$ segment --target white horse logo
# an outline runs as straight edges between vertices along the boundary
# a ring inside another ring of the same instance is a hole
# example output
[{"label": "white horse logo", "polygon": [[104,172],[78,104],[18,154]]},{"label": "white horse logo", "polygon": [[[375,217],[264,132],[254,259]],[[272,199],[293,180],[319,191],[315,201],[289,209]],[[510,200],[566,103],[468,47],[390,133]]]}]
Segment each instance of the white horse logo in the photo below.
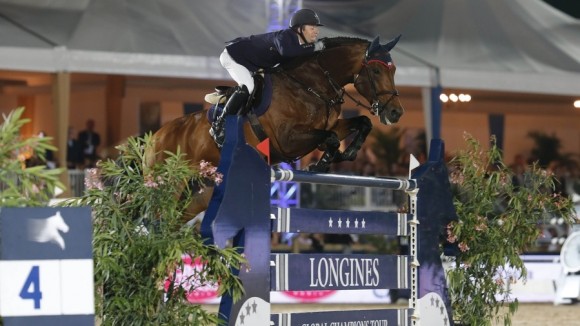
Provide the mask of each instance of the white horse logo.
[{"label": "white horse logo", "polygon": [[65,242],[59,231],[66,233],[69,231],[69,226],[65,222],[61,215],[60,211],[57,211],[54,215],[44,219],[28,219],[28,238],[32,241],[43,243],[49,242],[56,243],[63,251],[65,248]]}]

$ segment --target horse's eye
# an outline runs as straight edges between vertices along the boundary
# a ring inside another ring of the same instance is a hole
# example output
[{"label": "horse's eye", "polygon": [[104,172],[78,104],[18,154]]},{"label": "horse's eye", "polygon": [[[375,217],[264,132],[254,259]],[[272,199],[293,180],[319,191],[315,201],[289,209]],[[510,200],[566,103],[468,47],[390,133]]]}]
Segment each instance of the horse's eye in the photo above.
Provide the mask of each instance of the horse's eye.
[{"label": "horse's eye", "polygon": [[374,68],[373,71],[374,74],[379,75],[380,74],[380,70],[378,68]]}]

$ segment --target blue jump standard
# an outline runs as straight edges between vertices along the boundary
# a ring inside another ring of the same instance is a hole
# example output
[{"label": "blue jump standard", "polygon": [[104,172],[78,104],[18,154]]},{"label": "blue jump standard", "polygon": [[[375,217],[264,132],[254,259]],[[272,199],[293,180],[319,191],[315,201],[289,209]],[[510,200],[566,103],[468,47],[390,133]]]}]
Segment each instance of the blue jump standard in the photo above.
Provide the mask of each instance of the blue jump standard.
[{"label": "blue jump standard", "polygon": [[[269,313],[270,291],[373,288],[384,289],[409,289],[420,298],[430,293],[439,295],[446,310],[445,325],[452,325],[452,313],[439,251],[440,238],[445,236],[445,226],[456,218],[446,167],[443,161],[444,147],[440,140],[432,141],[428,162],[413,170],[412,179],[353,177],[276,169],[271,169],[260,154],[245,142],[243,130],[244,117],[230,116],[226,118],[226,137],[218,169],[224,176],[224,181],[216,188],[202,224],[201,231],[206,241],[224,247],[228,240],[245,255],[249,267],[232,271],[240,277],[245,289],[244,297],[235,303],[227,293],[222,298],[219,312],[226,325],[246,325],[263,307],[255,302],[265,302]],[[378,212],[359,212],[271,207],[269,195],[272,180],[378,187],[418,192],[416,207],[411,207],[411,212],[415,211],[420,224],[415,234],[408,228],[413,214]],[[332,254],[272,254],[270,244],[271,232],[298,232],[407,235],[417,238],[417,248],[410,248],[417,256]],[[412,303],[409,309],[391,309],[271,314],[270,321],[275,325],[291,326],[316,325],[410,325],[415,323],[412,317],[415,307]],[[411,265],[418,273],[417,285],[411,282]],[[425,326],[429,320],[423,320]]]}]

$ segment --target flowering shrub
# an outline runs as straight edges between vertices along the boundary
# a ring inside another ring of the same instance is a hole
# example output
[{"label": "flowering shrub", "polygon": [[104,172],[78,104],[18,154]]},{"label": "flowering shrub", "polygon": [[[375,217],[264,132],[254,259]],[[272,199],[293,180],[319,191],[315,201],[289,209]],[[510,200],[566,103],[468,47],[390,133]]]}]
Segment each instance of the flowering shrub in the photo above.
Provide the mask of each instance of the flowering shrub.
[{"label": "flowering shrub", "polygon": [[518,302],[510,297],[510,285],[519,280],[526,280],[526,269],[519,255],[535,243],[541,233],[540,224],[548,221],[554,216],[562,217],[569,224],[574,222],[575,216],[571,200],[553,191],[556,182],[554,176],[541,169],[535,164],[529,167],[524,176],[524,185],[518,187],[512,184],[513,173],[502,163],[501,154],[493,138],[490,150],[483,150],[478,142],[470,135],[465,135],[467,149],[459,152],[450,165],[452,183],[454,187],[454,204],[460,221],[450,223],[447,227],[447,241],[457,244],[459,252],[455,260],[455,267],[448,272],[449,288],[452,300],[454,314],[458,322],[465,325],[491,325],[492,321],[498,322],[502,321],[507,325],[511,325],[511,317],[517,308]]},{"label": "flowering shrub", "polygon": [[[197,170],[192,169],[181,153],[170,154],[163,164],[148,166],[143,165],[145,152],[151,145],[151,138],[148,134],[145,138],[130,138],[126,144],[118,147],[121,152],[117,161],[103,161],[98,163],[98,169],[91,169],[86,181],[87,192],[83,197],[67,203],[92,207],[94,218],[93,242],[97,293],[97,313],[102,319],[102,325],[215,325],[219,323],[217,314],[204,311],[201,306],[189,304],[186,299],[186,293],[209,284],[218,284],[218,296],[228,291],[235,299],[240,297],[243,290],[239,279],[230,273],[230,268],[239,268],[245,260],[234,248],[221,249],[211,245],[205,245],[194,227],[183,226],[183,221],[188,219],[186,209],[191,201],[195,190],[188,186],[191,182],[202,187],[205,182],[221,183],[221,176],[210,163],[202,162]],[[182,257],[185,253],[195,257],[203,257],[204,267],[192,276],[195,280],[176,277],[178,271],[184,269]]]},{"label": "flowering shrub", "polygon": [[59,175],[64,171],[60,169],[48,169],[44,166],[25,167],[25,160],[30,156],[36,156],[44,163],[46,150],[53,150],[57,149],[50,144],[51,137],[40,138],[35,136],[23,140],[20,135],[20,128],[31,120],[21,118],[25,108],[20,107],[6,116],[2,116],[4,121],[0,125],[0,207],[23,207],[46,206],[52,197],[56,186],[64,190],[64,186],[59,180]]}]

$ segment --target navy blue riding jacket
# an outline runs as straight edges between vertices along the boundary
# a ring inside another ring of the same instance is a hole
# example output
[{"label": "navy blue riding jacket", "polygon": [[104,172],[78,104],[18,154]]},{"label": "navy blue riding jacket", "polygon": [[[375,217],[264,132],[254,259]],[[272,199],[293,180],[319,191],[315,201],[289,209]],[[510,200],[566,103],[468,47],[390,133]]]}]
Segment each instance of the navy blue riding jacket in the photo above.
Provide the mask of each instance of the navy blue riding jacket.
[{"label": "navy blue riding jacket", "polygon": [[249,71],[254,72],[261,68],[270,68],[301,55],[309,54],[314,52],[314,43],[299,44],[298,34],[293,29],[284,29],[278,31],[244,37],[237,38],[229,42],[226,48],[231,57],[238,63],[246,67]]}]

